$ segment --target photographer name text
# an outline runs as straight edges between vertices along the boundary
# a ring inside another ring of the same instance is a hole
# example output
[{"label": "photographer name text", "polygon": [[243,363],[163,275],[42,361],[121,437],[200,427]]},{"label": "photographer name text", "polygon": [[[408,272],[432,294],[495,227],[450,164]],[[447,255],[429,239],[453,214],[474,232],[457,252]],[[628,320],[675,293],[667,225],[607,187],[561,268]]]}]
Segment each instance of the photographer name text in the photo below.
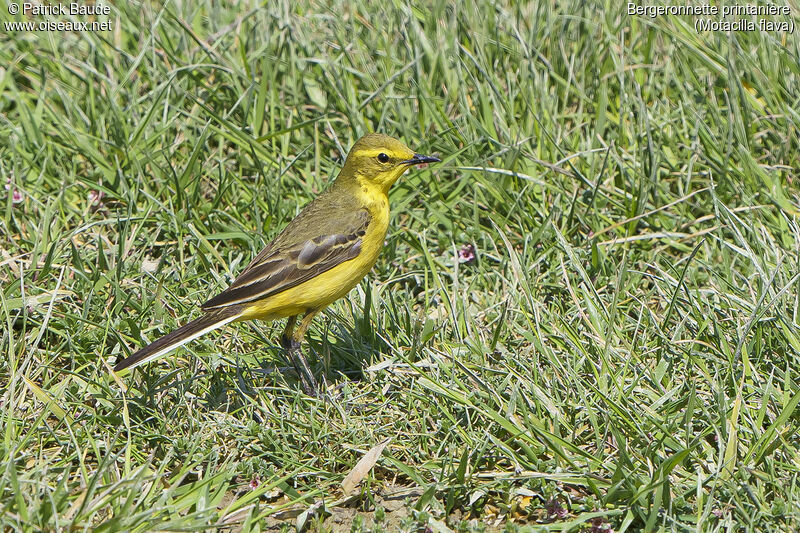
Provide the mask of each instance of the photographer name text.
[{"label": "photographer name text", "polygon": [[[28,20],[12,20],[3,22],[3,28],[8,32],[32,32],[36,31],[55,32],[107,32],[113,29],[112,19],[99,20],[93,17],[108,17],[111,13],[110,5],[98,3],[86,4],[78,2],[45,4],[30,2],[12,2],[7,4],[7,12],[13,16],[23,15]],[[75,20],[75,17],[90,17],[94,20]],[[58,20],[57,17],[74,17],[70,20]]]},{"label": "photographer name text", "polygon": [[58,3],[56,4],[44,4],[25,2],[21,4],[22,14],[29,16],[79,16],[102,15],[107,16],[111,14],[111,9],[109,5],[99,4],[83,4],[75,2],[67,4]]}]

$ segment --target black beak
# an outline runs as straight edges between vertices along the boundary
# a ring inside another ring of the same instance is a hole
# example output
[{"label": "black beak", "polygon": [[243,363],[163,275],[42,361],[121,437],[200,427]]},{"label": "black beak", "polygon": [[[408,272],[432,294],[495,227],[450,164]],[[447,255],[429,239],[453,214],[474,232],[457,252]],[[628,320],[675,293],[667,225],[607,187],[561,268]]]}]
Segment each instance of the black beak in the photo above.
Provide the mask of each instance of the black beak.
[{"label": "black beak", "polygon": [[407,160],[401,162],[401,164],[410,165],[408,166],[428,163],[441,162],[439,158],[431,156],[427,156],[419,154],[415,154],[411,159]]}]

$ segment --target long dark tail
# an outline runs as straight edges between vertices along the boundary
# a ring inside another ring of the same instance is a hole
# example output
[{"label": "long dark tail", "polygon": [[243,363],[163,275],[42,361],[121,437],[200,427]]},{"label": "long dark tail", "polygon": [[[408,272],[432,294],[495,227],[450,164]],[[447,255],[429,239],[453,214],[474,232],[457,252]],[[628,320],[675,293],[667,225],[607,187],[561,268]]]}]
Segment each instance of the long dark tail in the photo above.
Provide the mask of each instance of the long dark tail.
[{"label": "long dark tail", "polygon": [[243,308],[239,306],[232,306],[210,312],[173,331],[141,349],[115,365],[114,370],[118,372],[127,369],[131,369],[137,366],[154,360],[166,354],[201,335],[218,328],[236,319],[242,312]]}]

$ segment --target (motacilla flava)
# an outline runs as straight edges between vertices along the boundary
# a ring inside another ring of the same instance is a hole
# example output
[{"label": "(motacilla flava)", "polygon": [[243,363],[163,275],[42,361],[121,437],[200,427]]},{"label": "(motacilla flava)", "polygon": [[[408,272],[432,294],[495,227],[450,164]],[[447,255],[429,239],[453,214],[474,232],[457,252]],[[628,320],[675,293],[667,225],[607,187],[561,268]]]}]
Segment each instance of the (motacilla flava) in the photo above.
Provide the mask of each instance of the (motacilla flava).
[{"label": "(motacilla flava)", "polygon": [[[313,318],[320,310],[348,293],[373,267],[382,248],[389,223],[388,190],[410,166],[441,161],[437,158],[415,153],[398,140],[382,134],[369,134],[358,140],[348,154],[344,166],[331,186],[305,207],[253,260],[226,290],[202,304],[203,315],[153,342],[116,364],[114,371],[129,369],[163,356],[197,337],[231,322],[254,319],[271,320],[289,317],[280,342],[295,366],[307,392],[317,390],[316,381],[300,348],[300,343]],[[297,318],[304,314],[298,326]]]}]

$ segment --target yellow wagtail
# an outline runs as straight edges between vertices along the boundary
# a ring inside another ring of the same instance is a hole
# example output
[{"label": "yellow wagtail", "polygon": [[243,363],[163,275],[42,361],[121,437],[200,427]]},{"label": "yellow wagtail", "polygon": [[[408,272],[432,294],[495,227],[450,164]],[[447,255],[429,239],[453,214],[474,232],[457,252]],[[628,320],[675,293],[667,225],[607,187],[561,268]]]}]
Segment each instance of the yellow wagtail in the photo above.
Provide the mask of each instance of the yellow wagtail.
[{"label": "yellow wagtail", "polygon": [[[369,134],[358,140],[352,148],[339,175],[331,186],[303,209],[253,260],[226,290],[201,305],[204,315],[160,338],[115,365],[114,371],[130,369],[164,355],[197,337],[231,322],[254,319],[271,320],[289,317],[281,339],[307,391],[316,388],[316,382],[300,349],[300,343],[315,314],[331,303],[347,294],[372,268],[383,245],[389,222],[388,191],[392,184],[412,165],[441,161],[437,158],[415,153],[398,140],[382,134]],[[297,316],[305,314],[296,329]]]}]

